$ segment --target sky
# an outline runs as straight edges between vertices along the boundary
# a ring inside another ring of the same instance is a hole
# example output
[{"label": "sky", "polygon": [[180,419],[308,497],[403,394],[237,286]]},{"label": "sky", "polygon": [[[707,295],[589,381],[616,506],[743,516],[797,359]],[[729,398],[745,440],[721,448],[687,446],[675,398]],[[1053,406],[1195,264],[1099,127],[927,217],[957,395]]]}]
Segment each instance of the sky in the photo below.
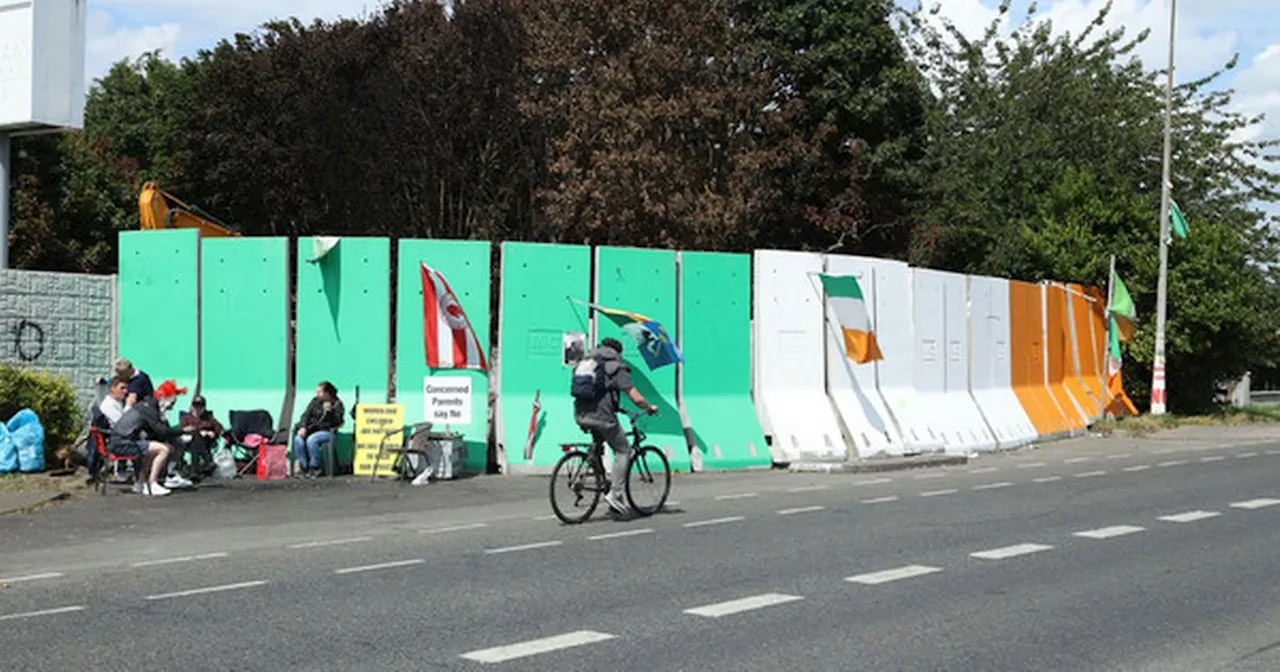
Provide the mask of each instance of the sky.
[{"label": "sky", "polygon": [[[377,10],[380,0],[309,0],[303,3],[274,0],[87,0],[87,76],[91,80],[104,74],[115,61],[157,49],[170,58],[189,56],[237,32],[249,32],[266,21],[296,15],[306,23],[313,19],[359,18]],[[1277,0],[1183,0],[1178,4],[1175,81],[1181,82],[1208,74],[1239,53],[1240,63],[1220,82],[1236,90],[1235,106],[1244,113],[1267,113],[1266,122],[1250,130],[1250,138],[1280,138],[1280,11],[1276,11]],[[1151,35],[1138,54],[1151,67],[1161,67],[1167,60],[1169,0],[1114,0],[1107,28],[1124,27],[1128,35],[1136,36],[1142,29],[1151,29]],[[1095,16],[1106,0],[1039,0],[1037,16],[1051,20],[1057,31],[1080,32]],[[923,0],[928,7],[936,4],[964,33],[977,36],[997,14],[998,0]],[[1022,20],[1028,0],[1014,0],[1012,17]]]}]

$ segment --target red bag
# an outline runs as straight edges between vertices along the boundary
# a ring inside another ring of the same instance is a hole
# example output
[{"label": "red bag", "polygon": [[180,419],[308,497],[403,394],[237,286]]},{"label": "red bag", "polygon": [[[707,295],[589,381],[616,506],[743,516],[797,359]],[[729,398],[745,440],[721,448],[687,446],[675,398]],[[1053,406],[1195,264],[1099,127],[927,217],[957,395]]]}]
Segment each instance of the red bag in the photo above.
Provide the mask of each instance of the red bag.
[{"label": "red bag", "polygon": [[259,458],[257,464],[257,477],[261,480],[279,480],[286,479],[288,475],[288,469],[287,446],[283,444],[270,444],[264,443],[259,445]]}]

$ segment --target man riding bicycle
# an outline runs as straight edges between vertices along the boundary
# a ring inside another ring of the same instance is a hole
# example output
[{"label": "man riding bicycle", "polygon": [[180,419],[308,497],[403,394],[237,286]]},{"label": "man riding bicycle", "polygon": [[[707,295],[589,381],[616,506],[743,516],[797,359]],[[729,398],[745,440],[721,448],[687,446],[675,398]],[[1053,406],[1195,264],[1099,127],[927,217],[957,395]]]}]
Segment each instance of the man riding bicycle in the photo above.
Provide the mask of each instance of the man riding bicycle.
[{"label": "man riding bicycle", "polygon": [[632,383],[630,367],[621,359],[623,345],[618,339],[604,338],[598,347],[590,352],[575,366],[572,384],[575,420],[581,429],[590,433],[596,443],[606,442],[614,451],[614,458],[610,489],[604,498],[611,509],[618,513],[625,513],[628,508],[623,497],[631,450],[628,440],[617,416],[620,410],[621,393],[625,392],[635,405],[653,415],[659,409],[648,402]]}]

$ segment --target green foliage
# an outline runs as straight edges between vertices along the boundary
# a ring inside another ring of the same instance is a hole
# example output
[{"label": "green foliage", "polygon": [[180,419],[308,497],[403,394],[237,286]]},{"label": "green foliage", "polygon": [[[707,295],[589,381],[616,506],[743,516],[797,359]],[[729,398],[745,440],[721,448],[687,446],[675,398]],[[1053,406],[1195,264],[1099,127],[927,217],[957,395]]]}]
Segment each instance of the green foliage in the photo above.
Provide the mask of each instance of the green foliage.
[{"label": "green foliage", "polygon": [[76,392],[68,379],[63,376],[56,376],[47,372],[31,370],[0,363],[0,422],[6,422],[22,409],[30,408],[36,413],[45,432],[46,461],[49,462],[55,450],[72,445],[81,429],[82,414],[77,404]]}]

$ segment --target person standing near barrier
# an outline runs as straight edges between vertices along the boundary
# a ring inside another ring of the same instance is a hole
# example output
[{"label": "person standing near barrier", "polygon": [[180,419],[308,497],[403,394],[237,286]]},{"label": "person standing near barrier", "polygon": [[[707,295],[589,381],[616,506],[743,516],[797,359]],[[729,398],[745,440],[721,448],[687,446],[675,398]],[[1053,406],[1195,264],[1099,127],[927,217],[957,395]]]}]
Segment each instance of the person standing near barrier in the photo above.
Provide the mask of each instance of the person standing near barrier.
[{"label": "person standing near barrier", "polygon": [[321,471],[321,451],[334,440],[334,432],[344,424],[344,408],[334,385],[328,381],[323,381],[318,384],[315,395],[306,408],[296,428],[296,432],[293,442],[294,454],[298,462],[299,476],[303,478],[314,478]]},{"label": "person standing near barrier", "polygon": [[113,366],[116,377],[127,381],[128,393],[124,404],[127,409],[140,401],[152,397],[155,391],[150,377],[144,372],[135,367],[129,358],[118,358]]},{"label": "person standing near barrier", "polygon": [[617,513],[624,513],[629,509],[623,497],[631,450],[626,434],[617,417],[620,410],[621,394],[625,392],[635,405],[652,415],[658,411],[633,385],[630,368],[621,358],[623,347],[621,342],[613,338],[604,338],[597,348],[586,354],[574,369],[571,393],[574,397],[575,422],[585,431],[591,433],[594,441],[607,443],[613,451],[614,457],[610,488],[604,499],[610,508]]}]

